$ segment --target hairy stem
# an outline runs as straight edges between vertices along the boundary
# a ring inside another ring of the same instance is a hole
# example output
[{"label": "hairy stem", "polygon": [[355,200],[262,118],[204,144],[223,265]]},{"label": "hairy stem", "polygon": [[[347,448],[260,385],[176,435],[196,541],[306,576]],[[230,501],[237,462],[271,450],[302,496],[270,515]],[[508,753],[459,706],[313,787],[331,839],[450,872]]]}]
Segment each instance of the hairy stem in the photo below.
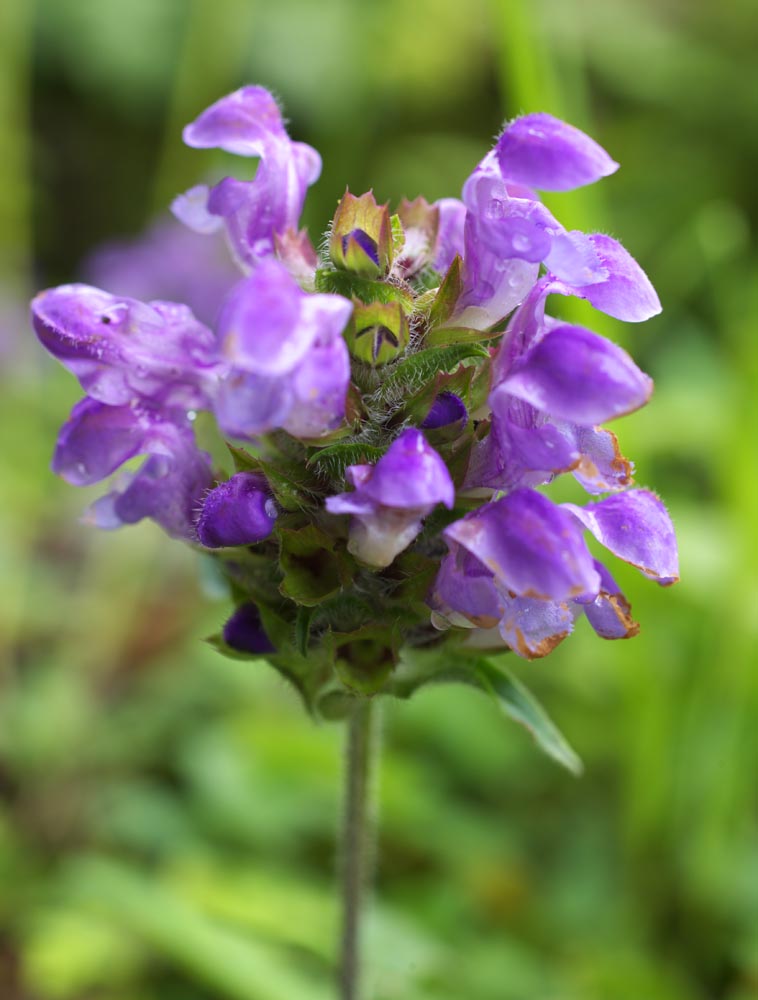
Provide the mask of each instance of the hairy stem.
[{"label": "hairy stem", "polygon": [[374,773],[378,748],[379,704],[374,700],[361,698],[356,703],[348,723],[345,765],[345,794],[341,849],[342,931],[339,971],[340,1000],[363,1000],[362,956],[362,925],[366,902],[369,895],[375,857],[376,817],[373,796]]}]

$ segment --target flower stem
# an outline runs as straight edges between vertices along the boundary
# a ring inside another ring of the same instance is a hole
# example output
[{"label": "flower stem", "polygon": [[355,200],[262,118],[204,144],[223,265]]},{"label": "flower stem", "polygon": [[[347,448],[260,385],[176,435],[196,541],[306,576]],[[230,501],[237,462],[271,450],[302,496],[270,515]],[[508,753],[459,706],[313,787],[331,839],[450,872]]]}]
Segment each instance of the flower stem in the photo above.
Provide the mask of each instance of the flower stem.
[{"label": "flower stem", "polygon": [[369,894],[375,858],[376,818],[373,796],[374,775],[379,742],[378,737],[379,705],[375,699],[359,698],[348,721],[345,763],[345,794],[341,849],[342,932],[339,971],[340,1000],[362,1000],[362,925],[366,899]]}]

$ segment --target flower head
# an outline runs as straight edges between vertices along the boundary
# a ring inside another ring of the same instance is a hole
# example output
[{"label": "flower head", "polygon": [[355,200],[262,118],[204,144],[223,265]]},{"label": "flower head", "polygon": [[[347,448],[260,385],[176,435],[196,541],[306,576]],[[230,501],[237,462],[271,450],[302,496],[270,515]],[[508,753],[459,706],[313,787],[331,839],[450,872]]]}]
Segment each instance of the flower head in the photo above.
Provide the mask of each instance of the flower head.
[{"label": "flower head", "polygon": [[[86,394],[59,435],[52,468],[77,486],[100,482],[140,455],[144,464],[120,475],[89,513],[104,528],[152,517],[172,535],[203,546],[228,579],[239,606],[216,639],[221,650],[269,657],[317,711],[341,684],[345,693],[395,691],[451,674],[450,657],[484,643],[531,659],[551,652],[584,616],[599,636],[611,640],[635,635],[639,627],[610,569],[591,555],[585,534],[662,585],[678,579],[676,540],[670,516],[656,494],[633,486],[633,463],[621,454],[615,434],[604,426],[648,403],[653,383],[623,349],[585,327],[551,318],[547,308],[550,295],[577,296],[617,319],[637,323],[658,313],[660,302],[644,271],[618,241],[607,235],[567,230],[542,202],[537,191],[563,191],[595,182],[619,167],[605,150],[584,133],[544,113],[511,121],[465,183],[460,198],[402,200],[395,214],[371,194],[344,194],[317,253],[299,221],[307,189],[320,175],[317,151],[290,138],[274,98],[263,87],[244,87],[203,111],[183,132],[187,144],[259,159],[254,179],[197,187],[174,201],[174,214],[200,233],[223,231],[245,276],[208,306],[209,328],[182,303],[126,297],[78,283],[43,292],[32,305],[34,327],[43,345],[77,377]],[[593,499],[585,504],[556,504],[537,488],[570,471]],[[233,467],[199,449],[193,428],[200,409],[204,431],[228,437]],[[421,650],[427,664],[413,682],[391,677]],[[480,666],[466,677],[482,685]]]}]

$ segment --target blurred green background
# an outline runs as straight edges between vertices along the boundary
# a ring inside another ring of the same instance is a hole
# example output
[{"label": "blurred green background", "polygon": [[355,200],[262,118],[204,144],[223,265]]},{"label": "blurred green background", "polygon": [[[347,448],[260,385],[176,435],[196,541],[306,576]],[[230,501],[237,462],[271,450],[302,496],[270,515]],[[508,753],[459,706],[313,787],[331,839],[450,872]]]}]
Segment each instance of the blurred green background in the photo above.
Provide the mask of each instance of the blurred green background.
[{"label": "blurred green background", "polygon": [[657,488],[672,511],[680,535],[683,582],[663,592],[632,572],[619,574],[643,630],[632,643],[603,643],[583,627],[545,661],[515,664],[585,760],[586,776],[576,781],[540,756],[527,736],[474,691],[434,689],[386,712],[378,905],[371,928],[372,997],[381,1000],[741,1000],[758,996],[758,656],[756,385],[758,88],[754,83],[758,24],[754,0],[510,0],[276,0],[4,0],[0,7],[0,378],[0,999],[10,1000],[323,1000],[330,996],[336,919],[332,893],[340,773],[341,729],[309,723],[294,696],[266,666],[225,661],[200,641],[223,621],[228,603],[202,583],[194,557],[148,524],[106,536],[76,522],[90,496],[56,480],[47,468],[56,432],[79,392],[72,378],[42,354],[26,325],[26,302],[33,289],[81,276],[83,258],[104,239],[141,233],[174,194],[223,166],[217,158],[182,147],[180,128],[210,102],[245,82],[262,82],[282,97],[294,136],[320,149],[324,174],[309,196],[305,221],[320,234],[346,184],[388,198],[454,195],[507,116],[545,109],[592,133],[623,166],[616,177],[549,202],[567,225],[613,232],[639,258],[659,289],[665,312],[642,327],[626,327],[593,313],[587,323],[627,346],[657,381],[652,405],[618,425],[622,446],[637,462],[639,483]]}]

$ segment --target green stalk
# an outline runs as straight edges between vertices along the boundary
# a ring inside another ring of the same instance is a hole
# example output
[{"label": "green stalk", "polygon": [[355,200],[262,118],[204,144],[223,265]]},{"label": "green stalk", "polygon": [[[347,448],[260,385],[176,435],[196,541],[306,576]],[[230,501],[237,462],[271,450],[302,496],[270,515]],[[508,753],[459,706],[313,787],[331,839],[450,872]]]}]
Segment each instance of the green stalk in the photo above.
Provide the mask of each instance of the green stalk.
[{"label": "green stalk", "polygon": [[366,905],[370,892],[376,853],[376,813],[373,790],[379,743],[378,737],[379,705],[372,699],[362,698],[357,700],[348,722],[345,764],[345,795],[341,845],[341,859],[342,931],[339,968],[339,987],[341,1000],[362,1000],[364,980],[362,962],[363,927]]}]

